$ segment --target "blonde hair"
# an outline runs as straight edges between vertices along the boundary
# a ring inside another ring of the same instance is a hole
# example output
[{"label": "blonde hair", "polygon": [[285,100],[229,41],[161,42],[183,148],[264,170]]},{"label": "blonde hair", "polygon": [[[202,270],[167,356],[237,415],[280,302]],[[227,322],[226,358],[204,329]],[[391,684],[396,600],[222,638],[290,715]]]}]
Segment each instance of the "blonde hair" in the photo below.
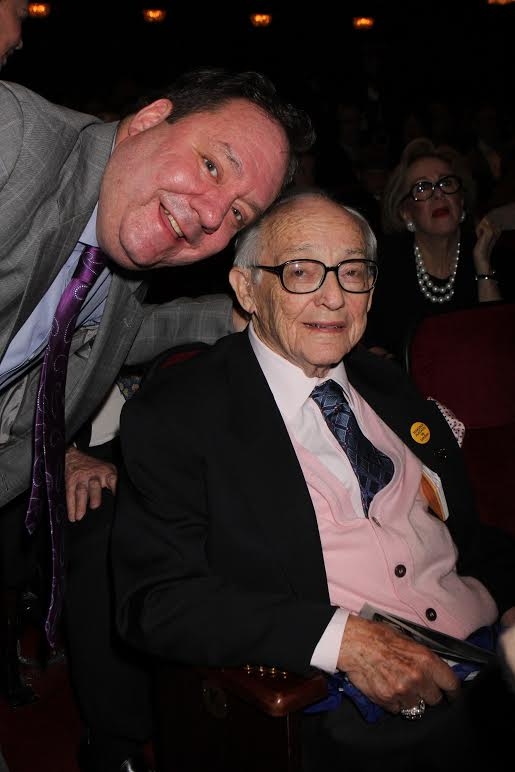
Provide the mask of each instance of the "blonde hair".
[{"label": "blonde hair", "polygon": [[404,221],[400,215],[400,205],[407,192],[407,177],[409,169],[414,162],[422,158],[437,158],[448,164],[453,173],[462,179],[466,214],[474,214],[476,197],[476,186],[465,158],[457,149],[449,145],[442,145],[436,146],[429,138],[419,137],[406,144],[398,164],[391,173],[387,181],[381,201],[381,223],[384,233],[392,233],[404,231],[406,226]]}]

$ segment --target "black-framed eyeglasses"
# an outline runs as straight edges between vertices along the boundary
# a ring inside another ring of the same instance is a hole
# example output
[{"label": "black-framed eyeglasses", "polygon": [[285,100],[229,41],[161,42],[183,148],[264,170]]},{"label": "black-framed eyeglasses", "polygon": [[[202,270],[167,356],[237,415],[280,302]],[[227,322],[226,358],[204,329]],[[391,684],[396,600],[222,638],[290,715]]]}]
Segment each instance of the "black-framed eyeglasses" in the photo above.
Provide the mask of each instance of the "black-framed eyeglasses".
[{"label": "black-framed eyeglasses", "polygon": [[308,294],[316,291],[322,286],[328,273],[333,271],[336,275],[340,286],[346,292],[358,294],[367,293],[371,291],[375,285],[378,273],[378,267],[375,261],[367,259],[352,259],[344,260],[334,266],[327,266],[320,261],[309,259],[288,260],[278,266],[256,265],[251,267],[272,273],[279,277],[283,287],[287,292],[295,294]]},{"label": "black-framed eyeglasses", "polygon": [[447,195],[451,195],[456,193],[462,189],[463,185],[462,179],[456,175],[446,175],[433,183],[429,180],[421,180],[416,183],[402,199],[403,201],[410,197],[417,202],[429,200],[434,194],[437,187],[441,192]]}]

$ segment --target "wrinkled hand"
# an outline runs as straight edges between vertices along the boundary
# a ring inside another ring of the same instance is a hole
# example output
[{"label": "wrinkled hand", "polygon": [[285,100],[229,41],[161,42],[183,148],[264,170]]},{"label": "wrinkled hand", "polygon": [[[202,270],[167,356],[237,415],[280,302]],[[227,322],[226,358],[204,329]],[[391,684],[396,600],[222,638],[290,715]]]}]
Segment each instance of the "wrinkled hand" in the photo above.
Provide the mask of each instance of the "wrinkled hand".
[{"label": "wrinkled hand", "polygon": [[460,687],[460,681],[450,667],[437,655],[426,647],[397,632],[387,624],[368,620],[355,616],[350,616],[347,622],[340,649],[337,668],[346,673],[353,684],[357,687],[372,701],[391,713],[398,713],[401,709],[416,706],[421,698],[429,705],[436,705],[445,697],[452,699],[456,697]]},{"label": "wrinkled hand", "polygon": [[73,522],[81,520],[84,516],[88,508],[95,509],[100,506],[102,499],[102,489],[107,488],[114,494],[116,490],[117,476],[117,468],[111,463],[98,460],[80,451],[74,447],[69,447],[66,452],[65,469],[66,496],[68,516],[69,521]]}]

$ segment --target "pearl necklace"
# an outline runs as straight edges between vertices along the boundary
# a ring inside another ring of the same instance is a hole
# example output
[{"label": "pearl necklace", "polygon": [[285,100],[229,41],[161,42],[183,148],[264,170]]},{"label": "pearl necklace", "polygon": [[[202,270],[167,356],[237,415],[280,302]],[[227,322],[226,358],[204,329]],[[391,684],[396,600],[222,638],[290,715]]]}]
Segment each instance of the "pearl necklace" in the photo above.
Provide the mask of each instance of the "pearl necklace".
[{"label": "pearl necklace", "polygon": [[421,292],[427,299],[434,303],[443,303],[449,301],[452,297],[454,293],[454,286],[460,253],[460,242],[458,242],[455,257],[449,278],[445,284],[441,286],[434,283],[427,272],[420,249],[416,243],[414,245],[414,252],[416,263],[417,278]]}]

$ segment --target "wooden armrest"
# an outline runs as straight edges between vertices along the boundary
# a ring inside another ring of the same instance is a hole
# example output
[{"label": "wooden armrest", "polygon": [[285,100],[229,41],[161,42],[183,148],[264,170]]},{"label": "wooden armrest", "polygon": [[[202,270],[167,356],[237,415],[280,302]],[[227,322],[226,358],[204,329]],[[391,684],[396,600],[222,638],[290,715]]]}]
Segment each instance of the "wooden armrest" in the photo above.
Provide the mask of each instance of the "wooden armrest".
[{"label": "wooden armrest", "polygon": [[157,711],[156,750],[160,772],[189,772],[200,770],[220,772],[297,772],[301,769],[301,737],[302,709],[328,695],[326,677],[317,672],[305,677],[270,668],[254,667],[216,668],[179,666],[168,663],[157,665],[156,680]]},{"label": "wooden armrest", "polygon": [[199,684],[203,693],[205,702],[210,703],[210,696],[222,691],[242,700],[268,715],[274,717],[282,717],[294,712],[299,711],[327,696],[327,681],[324,675],[315,671],[307,676],[303,676],[273,668],[258,666],[234,667],[230,668],[192,667],[166,664],[158,668],[159,691],[166,696],[180,688],[186,694],[195,689],[195,684]]},{"label": "wooden armrest", "polygon": [[321,673],[314,673],[307,676],[302,676],[273,668],[268,668],[260,666],[246,666],[248,667],[204,669],[203,675],[207,682],[222,688],[251,704],[271,716],[279,717],[302,709],[326,697],[327,693],[327,680]]}]

